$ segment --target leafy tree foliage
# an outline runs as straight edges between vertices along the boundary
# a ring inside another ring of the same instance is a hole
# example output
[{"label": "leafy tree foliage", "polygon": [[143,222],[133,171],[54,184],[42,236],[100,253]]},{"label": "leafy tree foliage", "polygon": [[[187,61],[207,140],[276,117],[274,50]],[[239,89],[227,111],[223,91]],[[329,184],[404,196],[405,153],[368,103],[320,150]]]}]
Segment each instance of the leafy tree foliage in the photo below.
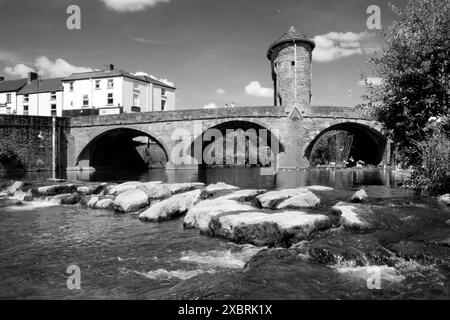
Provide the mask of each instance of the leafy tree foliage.
[{"label": "leafy tree foliage", "polygon": [[410,0],[405,9],[392,8],[397,18],[390,27],[382,32],[384,46],[377,55],[369,61],[373,71],[373,76],[381,78],[381,85],[366,83],[368,90],[365,98],[375,120],[381,122],[388,137],[393,140],[402,159],[406,165],[418,165],[421,161],[420,153],[423,149],[418,146],[430,137],[425,128],[430,117],[437,117],[449,114],[450,104],[450,0]]}]

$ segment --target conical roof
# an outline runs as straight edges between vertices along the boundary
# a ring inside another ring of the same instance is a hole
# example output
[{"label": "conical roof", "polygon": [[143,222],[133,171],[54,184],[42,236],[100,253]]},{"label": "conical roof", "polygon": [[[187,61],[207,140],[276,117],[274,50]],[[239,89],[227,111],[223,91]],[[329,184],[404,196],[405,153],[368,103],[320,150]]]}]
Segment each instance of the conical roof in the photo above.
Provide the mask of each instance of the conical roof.
[{"label": "conical roof", "polygon": [[275,47],[281,44],[288,42],[305,42],[310,44],[312,49],[314,49],[315,45],[314,41],[310,39],[305,35],[299,32],[292,26],[291,26],[288,31],[284,34],[277,40],[271,44],[269,48],[267,54],[267,56],[270,60],[272,52]]}]

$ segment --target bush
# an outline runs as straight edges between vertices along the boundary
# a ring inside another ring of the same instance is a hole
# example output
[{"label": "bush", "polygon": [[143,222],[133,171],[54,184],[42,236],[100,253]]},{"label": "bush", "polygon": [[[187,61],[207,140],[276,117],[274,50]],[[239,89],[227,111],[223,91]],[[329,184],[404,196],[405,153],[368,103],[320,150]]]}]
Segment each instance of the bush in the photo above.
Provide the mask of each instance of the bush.
[{"label": "bush", "polygon": [[420,152],[420,163],[413,168],[410,184],[416,188],[431,194],[442,194],[450,192],[450,133],[449,129],[450,117],[432,118],[427,131],[431,133],[429,138],[422,142],[418,143],[418,148]]}]

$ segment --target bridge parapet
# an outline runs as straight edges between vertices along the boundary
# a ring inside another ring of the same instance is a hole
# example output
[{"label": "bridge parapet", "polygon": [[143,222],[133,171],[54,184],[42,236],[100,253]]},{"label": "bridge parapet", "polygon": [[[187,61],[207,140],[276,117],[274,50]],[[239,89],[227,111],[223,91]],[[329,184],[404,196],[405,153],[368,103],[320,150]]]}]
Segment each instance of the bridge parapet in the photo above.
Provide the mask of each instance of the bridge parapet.
[{"label": "bridge parapet", "polygon": [[247,117],[256,118],[281,118],[287,116],[281,109],[270,106],[268,107],[248,107],[228,108],[206,109],[193,109],[170,111],[166,111],[139,113],[128,113],[117,115],[93,116],[74,117],[70,119],[70,126],[73,127],[102,126],[121,124],[150,123],[166,122],[187,121],[228,118],[243,118]]},{"label": "bridge parapet", "polygon": [[370,120],[369,114],[369,110],[365,108],[357,107],[328,106],[310,106],[310,112],[304,117],[313,118],[342,118],[353,119]]}]

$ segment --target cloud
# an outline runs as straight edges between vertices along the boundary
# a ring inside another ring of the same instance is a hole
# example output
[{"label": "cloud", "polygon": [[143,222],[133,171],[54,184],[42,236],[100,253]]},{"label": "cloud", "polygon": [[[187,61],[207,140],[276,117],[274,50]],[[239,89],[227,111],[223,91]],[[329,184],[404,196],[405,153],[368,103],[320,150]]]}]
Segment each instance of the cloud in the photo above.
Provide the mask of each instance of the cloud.
[{"label": "cloud", "polygon": [[256,97],[260,97],[269,98],[273,97],[274,93],[272,88],[265,88],[260,85],[259,81],[252,81],[245,87],[245,91],[247,95]]},{"label": "cloud", "polygon": [[165,43],[163,41],[153,40],[148,39],[140,37],[131,37],[132,39],[133,40],[137,42],[146,44],[161,45]]},{"label": "cloud", "polygon": [[54,62],[50,60],[45,56],[37,57],[34,63],[34,68],[28,66],[24,64],[18,64],[13,67],[5,67],[4,72],[12,76],[19,77],[26,77],[29,71],[33,71],[38,72],[42,77],[46,78],[65,77],[71,75],[72,73],[76,73],[92,71],[92,68],[82,67],[78,67],[73,65],[62,59],[56,59]]},{"label": "cloud", "polygon": [[225,95],[226,93],[227,92],[223,89],[221,88],[217,88],[219,89],[216,89],[216,93],[221,95]]},{"label": "cloud", "polygon": [[17,64],[16,66],[12,67],[6,67],[4,70],[4,72],[14,77],[22,78],[26,78],[29,72],[35,71],[33,69],[23,64]]},{"label": "cloud", "polygon": [[207,109],[216,109],[218,108],[216,104],[214,103],[210,103],[206,105],[202,108]]},{"label": "cloud", "polygon": [[316,47],[313,52],[313,60],[319,62],[327,62],[355,55],[369,54],[372,50],[376,50],[378,48],[370,41],[375,35],[367,32],[356,33],[352,32],[331,32],[323,35],[318,35],[314,37]]},{"label": "cloud", "polygon": [[169,0],[102,0],[103,3],[109,8],[113,10],[121,13],[128,12],[134,12],[144,10],[148,8],[152,7],[159,3],[166,3],[171,1]]},{"label": "cloud", "polygon": [[147,76],[151,78],[159,81],[169,86],[170,86],[174,87],[175,85],[174,83],[165,78],[158,78],[152,75],[145,72],[139,71],[135,73],[134,74],[134,75],[139,76]]},{"label": "cloud", "polygon": [[378,77],[367,77],[367,78],[360,80],[358,84],[361,86],[371,85],[374,86],[380,86],[382,83],[383,79]]}]

